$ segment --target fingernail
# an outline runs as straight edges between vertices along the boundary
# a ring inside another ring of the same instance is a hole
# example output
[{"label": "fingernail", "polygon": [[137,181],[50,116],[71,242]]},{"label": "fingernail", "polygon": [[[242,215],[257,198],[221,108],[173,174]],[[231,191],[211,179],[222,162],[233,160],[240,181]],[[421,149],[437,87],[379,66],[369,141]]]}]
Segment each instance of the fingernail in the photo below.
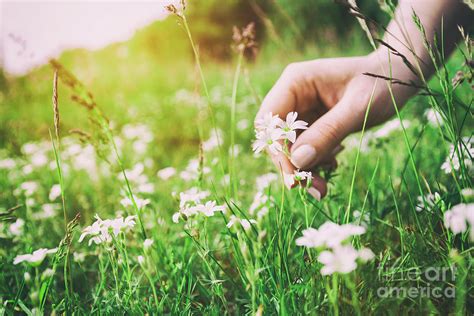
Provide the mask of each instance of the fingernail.
[{"label": "fingernail", "polygon": [[321,194],[316,188],[312,187],[309,187],[311,188],[307,188],[309,189],[307,190],[309,194],[315,198],[316,200],[320,201],[321,199]]},{"label": "fingernail", "polygon": [[310,166],[311,163],[315,160],[316,156],[316,149],[313,147],[309,145],[305,144],[306,145],[302,145],[293,151],[291,155],[291,163],[298,168],[303,169]]}]

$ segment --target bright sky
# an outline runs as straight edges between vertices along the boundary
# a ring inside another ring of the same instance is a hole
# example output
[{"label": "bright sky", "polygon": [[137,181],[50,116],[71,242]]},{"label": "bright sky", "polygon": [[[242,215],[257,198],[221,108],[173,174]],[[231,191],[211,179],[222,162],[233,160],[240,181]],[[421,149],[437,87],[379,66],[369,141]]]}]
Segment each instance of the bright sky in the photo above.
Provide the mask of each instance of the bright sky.
[{"label": "bright sky", "polygon": [[155,20],[164,18],[166,14],[163,8],[165,3],[170,3],[170,0],[112,1],[108,0],[94,1],[84,1],[58,0],[48,1],[0,0],[0,63],[5,70],[12,74],[24,74],[34,67],[47,62],[50,58],[58,56],[63,50],[75,48],[99,49],[111,43],[129,39],[135,31],[149,24]]}]

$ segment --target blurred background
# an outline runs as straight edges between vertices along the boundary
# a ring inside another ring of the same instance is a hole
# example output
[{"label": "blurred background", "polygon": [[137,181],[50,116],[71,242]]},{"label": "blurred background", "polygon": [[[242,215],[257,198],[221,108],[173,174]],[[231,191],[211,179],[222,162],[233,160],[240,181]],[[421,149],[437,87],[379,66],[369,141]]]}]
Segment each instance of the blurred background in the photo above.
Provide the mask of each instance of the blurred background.
[{"label": "blurred background", "polygon": [[[50,105],[52,69],[47,63],[50,58],[56,58],[93,92],[99,105],[112,115],[111,119],[120,125],[132,119],[141,120],[136,115],[159,117],[156,110],[165,103],[175,107],[167,98],[180,90],[196,91],[196,80],[192,51],[186,34],[176,17],[168,15],[163,6],[171,1],[0,1],[0,146],[15,150],[26,141],[47,137],[51,121]],[[207,78],[213,87],[218,82],[224,95],[231,87],[234,54],[231,48],[233,26],[243,27],[250,22],[255,22],[259,52],[256,59],[246,65],[251,74],[257,95],[263,96],[287,64],[294,61],[323,57],[363,54],[370,50],[369,44],[356,21],[341,4],[331,0],[202,0],[187,2],[186,12],[193,36],[199,47]],[[64,130],[75,127],[81,120],[78,107],[72,105],[69,99],[60,95]],[[359,0],[358,4],[364,13],[385,24],[388,19],[380,9],[377,0]]]}]

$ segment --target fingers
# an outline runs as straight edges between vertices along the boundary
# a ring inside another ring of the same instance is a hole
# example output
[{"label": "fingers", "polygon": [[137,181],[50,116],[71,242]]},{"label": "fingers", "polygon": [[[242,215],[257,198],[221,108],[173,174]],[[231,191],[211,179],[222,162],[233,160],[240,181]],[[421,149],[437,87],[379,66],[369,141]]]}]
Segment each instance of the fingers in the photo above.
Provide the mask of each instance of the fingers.
[{"label": "fingers", "polygon": [[355,122],[354,115],[349,109],[349,107],[342,104],[338,104],[317,120],[297,138],[291,149],[291,162],[296,167],[304,170],[308,170],[322,162],[326,161],[337,152],[341,150],[338,146],[343,139],[353,130]]}]

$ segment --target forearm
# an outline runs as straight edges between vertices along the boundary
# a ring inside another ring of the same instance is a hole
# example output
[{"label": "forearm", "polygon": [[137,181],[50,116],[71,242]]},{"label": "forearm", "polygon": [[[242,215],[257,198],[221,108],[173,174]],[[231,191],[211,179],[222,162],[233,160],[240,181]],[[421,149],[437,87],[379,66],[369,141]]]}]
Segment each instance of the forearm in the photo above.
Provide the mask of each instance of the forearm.
[{"label": "forearm", "polygon": [[[472,11],[464,4],[459,0],[401,0],[396,10],[394,18],[389,25],[386,33],[384,37],[384,41],[407,58],[410,63],[415,66],[421,78],[429,78],[433,71],[433,66],[428,51],[425,46],[425,40],[423,35],[414,21],[413,16],[413,11],[417,14],[424,28],[426,35],[426,40],[433,46],[435,37],[438,39],[438,50],[443,43],[444,55],[448,56],[451,53],[460,37],[458,26],[466,26],[473,18]],[[382,45],[377,51],[378,57],[385,61],[389,58],[388,48]],[[415,80],[420,78],[414,78],[406,71],[402,71],[399,75],[408,79]],[[400,58],[392,54],[390,58],[392,62],[397,63],[401,62]]]}]

